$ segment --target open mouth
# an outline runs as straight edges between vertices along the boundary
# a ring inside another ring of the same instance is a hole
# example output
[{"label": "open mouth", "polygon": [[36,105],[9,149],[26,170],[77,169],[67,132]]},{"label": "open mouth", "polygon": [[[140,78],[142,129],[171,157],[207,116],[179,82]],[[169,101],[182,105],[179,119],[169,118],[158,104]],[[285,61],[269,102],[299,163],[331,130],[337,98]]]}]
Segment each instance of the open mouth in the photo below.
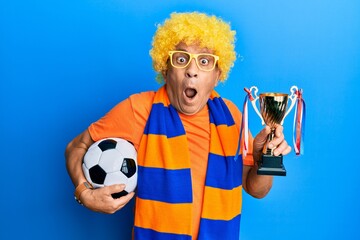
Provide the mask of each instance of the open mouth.
[{"label": "open mouth", "polygon": [[191,98],[195,97],[197,93],[197,91],[195,89],[191,88],[187,88],[186,87],[185,92],[186,97]]}]

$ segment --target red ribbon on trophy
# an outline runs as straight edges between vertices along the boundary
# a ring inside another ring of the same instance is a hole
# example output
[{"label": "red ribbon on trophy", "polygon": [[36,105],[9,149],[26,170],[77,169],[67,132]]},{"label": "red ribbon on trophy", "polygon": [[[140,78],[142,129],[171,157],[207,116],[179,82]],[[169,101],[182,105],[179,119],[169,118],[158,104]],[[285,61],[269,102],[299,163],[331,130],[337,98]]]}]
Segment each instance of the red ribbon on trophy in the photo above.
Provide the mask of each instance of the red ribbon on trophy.
[{"label": "red ribbon on trophy", "polygon": [[248,93],[245,97],[244,104],[243,102],[242,120],[240,132],[239,140],[237,149],[235,157],[235,161],[237,160],[241,145],[242,137],[243,134],[241,133],[244,133],[243,149],[242,153],[243,157],[246,157],[247,156],[248,148],[248,138],[249,134],[248,123],[248,100],[253,101],[254,99],[252,95],[250,90],[246,88],[243,89]]},{"label": "red ribbon on trophy", "polygon": [[303,91],[300,89],[295,92],[297,99],[294,117],[293,132],[293,142],[294,148],[296,155],[300,155],[304,154],[304,141],[305,123],[306,111],[305,106],[305,102],[302,96]]}]

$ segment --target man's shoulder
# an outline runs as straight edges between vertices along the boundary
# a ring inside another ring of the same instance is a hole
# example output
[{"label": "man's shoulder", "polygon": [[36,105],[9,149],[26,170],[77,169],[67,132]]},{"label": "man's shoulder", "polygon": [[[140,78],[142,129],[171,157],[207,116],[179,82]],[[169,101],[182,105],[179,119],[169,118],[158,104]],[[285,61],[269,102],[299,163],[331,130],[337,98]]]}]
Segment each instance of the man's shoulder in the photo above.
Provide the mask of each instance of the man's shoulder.
[{"label": "man's shoulder", "polygon": [[138,112],[139,112],[142,114],[148,115],[151,109],[152,104],[155,96],[156,91],[144,91],[146,92],[141,92],[134,94],[130,95],[130,96],[128,99],[133,110],[133,111]]},{"label": "man's shoulder", "polygon": [[139,100],[152,101],[154,97],[156,92],[154,91],[143,91],[145,92],[141,92],[130,95],[129,99]]},{"label": "man's shoulder", "polygon": [[140,104],[151,105],[152,103],[156,92],[154,91],[144,91],[146,92],[141,92],[133,94],[129,96],[129,99],[132,105],[136,105]]}]

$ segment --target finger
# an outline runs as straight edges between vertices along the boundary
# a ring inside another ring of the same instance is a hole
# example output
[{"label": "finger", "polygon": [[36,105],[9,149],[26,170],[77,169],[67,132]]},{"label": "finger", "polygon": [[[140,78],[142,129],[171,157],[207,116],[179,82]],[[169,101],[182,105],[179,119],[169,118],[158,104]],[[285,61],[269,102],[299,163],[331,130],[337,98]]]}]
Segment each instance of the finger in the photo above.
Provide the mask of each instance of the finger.
[{"label": "finger", "polygon": [[287,146],[287,147],[283,152],[282,154],[285,155],[289,154],[291,152],[292,148],[291,146]]},{"label": "finger", "polygon": [[283,141],[276,146],[276,149],[274,149],[274,153],[275,155],[279,155],[283,153],[282,152],[286,149],[288,145],[286,141],[285,140]]},{"label": "finger", "polygon": [[116,211],[120,210],[122,208],[133,198],[135,194],[134,192],[131,192],[126,195],[121,197],[114,200],[116,205],[117,205],[117,209]]},{"label": "finger", "polygon": [[262,138],[266,141],[268,137],[268,136],[271,132],[271,128],[267,125],[260,131],[259,136],[260,137]]},{"label": "finger", "polygon": [[275,138],[271,141],[269,142],[268,147],[271,148],[275,147],[279,145],[284,141],[285,141],[284,135],[282,131],[278,131],[280,132],[275,132]]},{"label": "finger", "polygon": [[120,201],[118,202],[122,202],[126,204],[127,203],[134,197],[135,193],[136,192],[131,192],[126,195],[122,197],[121,197],[118,199],[116,199]]},{"label": "finger", "polygon": [[107,193],[106,200],[104,198],[103,205],[103,209],[105,209],[101,212],[112,214],[118,211],[124,207],[133,197],[134,196],[134,192],[132,192],[124,196],[118,198],[114,198],[109,194],[121,192],[124,190],[125,186],[124,184],[117,184],[115,185],[107,186],[108,191],[109,195]]},{"label": "finger", "polygon": [[287,143],[285,140],[274,150],[274,155],[277,156],[281,154],[284,155],[286,155],[291,152],[291,148]]},{"label": "finger", "polygon": [[281,137],[279,136],[283,135],[283,126],[282,125],[278,125],[275,130],[275,136],[277,137]]},{"label": "finger", "polygon": [[278,149],[276,149],[274,150],[274,154],[275,156],[279,156],[280,154],[285,155],[289,154],[291,152],[292,148],[289,146],[288,146],[282,150]]}]

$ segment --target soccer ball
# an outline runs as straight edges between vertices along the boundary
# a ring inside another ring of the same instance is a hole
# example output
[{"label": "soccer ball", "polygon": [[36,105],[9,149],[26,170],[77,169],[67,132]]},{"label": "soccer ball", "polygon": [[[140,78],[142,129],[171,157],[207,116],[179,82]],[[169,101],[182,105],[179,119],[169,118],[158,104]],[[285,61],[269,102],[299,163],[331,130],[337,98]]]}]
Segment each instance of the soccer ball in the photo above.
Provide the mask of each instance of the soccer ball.
[{"label": "soccer ball", "polygon": [[129,142],[120,138],[106,138],[96,142],[90,146],[84,157],[82,166],[84,174],[88,182],[92,184],[94,188],[97,188],[107,186],[114,184],[125,184],[126,188],[121,192],[112,194],[113,198],[118,198],[127,194],[135,190],[137,183],[137,152],[133,145]]}]

